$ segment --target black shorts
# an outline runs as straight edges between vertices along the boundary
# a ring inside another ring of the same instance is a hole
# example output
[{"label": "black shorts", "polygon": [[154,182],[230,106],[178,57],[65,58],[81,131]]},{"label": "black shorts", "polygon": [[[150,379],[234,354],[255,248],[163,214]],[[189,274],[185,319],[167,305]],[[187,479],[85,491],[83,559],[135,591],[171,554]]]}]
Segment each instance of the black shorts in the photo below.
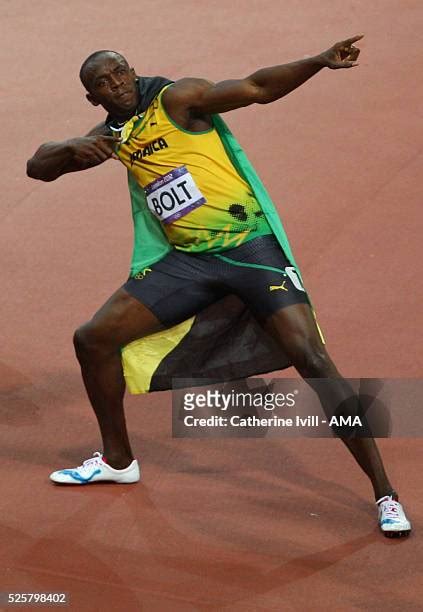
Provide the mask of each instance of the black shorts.
[{"label": "black shorts", "polygon": [[172,326],[187,319],[228,294],[235,294],[244,302],[258,319],[262,321],[281,308],[298,303],[310,303],[301,281],[285,255],[276,238],[272,235],[265,235],[251,240],[238,247],[216,254],[194,254],[173,250],[162,259],[143,270],[126,282],[123,287],[127,292],[149,308],[158,319],[166,326]]}]

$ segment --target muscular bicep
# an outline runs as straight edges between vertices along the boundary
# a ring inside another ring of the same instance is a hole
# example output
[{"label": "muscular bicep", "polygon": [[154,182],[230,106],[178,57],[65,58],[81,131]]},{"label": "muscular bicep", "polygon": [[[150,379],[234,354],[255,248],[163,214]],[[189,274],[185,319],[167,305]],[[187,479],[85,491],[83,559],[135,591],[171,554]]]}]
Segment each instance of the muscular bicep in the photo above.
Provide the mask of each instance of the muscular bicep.
[{"label": "muscular bicep", "polygon": [[228,80],[215,83],[201,79],[192,79],[188,78],[178,81],[166,90],[163,96],[163,101],[167,110],[171,114],[186,111],[190,111],[200,114],[207,114],[222,113],[253,104],[261,101],[260,88],[250,79]]}]

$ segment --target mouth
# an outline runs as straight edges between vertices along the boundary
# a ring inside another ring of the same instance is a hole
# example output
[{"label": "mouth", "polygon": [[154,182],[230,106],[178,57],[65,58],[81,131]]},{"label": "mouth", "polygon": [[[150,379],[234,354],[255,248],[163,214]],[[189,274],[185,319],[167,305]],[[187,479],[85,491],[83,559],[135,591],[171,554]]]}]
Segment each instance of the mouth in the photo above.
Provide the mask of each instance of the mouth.
[{"label": "mouth", "polygon": [[137,96],[135,91],[131,87],[130,89],[124,90],[114,94],[113,101],[115,108],[115,112],[120,113],[125,115],[133,111],[137,104]]},{"label": "mouth", "polygon": [[136,102],[132,91],[125,91],[115,96],[114,101],[117,108],[125,109],[125,111],[135,106]]}]

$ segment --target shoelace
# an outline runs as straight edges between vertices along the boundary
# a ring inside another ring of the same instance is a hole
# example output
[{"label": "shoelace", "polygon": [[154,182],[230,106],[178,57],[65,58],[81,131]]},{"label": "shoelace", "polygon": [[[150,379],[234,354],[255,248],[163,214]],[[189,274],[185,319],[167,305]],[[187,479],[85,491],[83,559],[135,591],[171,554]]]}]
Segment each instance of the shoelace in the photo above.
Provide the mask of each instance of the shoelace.
[{"label": "shoelace", "polygon": [[84,461],[82,465],[77,468],[79,470],[86,471],[91,467],[93,467],[101,464],[102,462],[102,453],[98,451],[96,451],[93,455],[93,457],[88,459]]},{"label": "shoelace", "polygon": [[381,502],[381,505],[383,513],[386,518],[390,518],[397,519],[400,517],[399,503],[391,498],[389,498],[385,501]]},{"label": "shoelace", "polygon": [[384,513],[387,518],[398,518],[399,516],[399,511],[397,507],[393,504],[391,504],[386,508],[385,506],[384,511]]}]

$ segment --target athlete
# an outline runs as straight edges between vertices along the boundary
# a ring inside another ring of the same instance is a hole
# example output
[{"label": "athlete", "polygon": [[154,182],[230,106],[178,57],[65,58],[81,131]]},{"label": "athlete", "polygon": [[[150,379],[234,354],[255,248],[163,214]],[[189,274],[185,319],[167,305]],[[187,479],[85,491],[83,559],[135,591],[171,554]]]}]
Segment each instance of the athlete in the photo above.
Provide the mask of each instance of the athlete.
[{"label": "athlete", "polygon": [[[108,117],[85,136],[41,145],[27,165],[28,177],[51,182],[66,173],[87,170],[114,157],[127,167],[136,233],[130,279],[110,297],[90,321],[75,331],[74,343],[87,393],[100,427],[103,449],[78,467],[52,472],[51,481],[64,484],[85,484],[103,480],[132,484],[140,479],[139,465],[132,452],[125,422],[123,400],[126,387],[122,354],[135,342],[148,340],[169,329],[184,340],[165,352],[150,373],[144,391],[170,387],[162,378],[165,365],[171,370],[180,364],[186,376],[203,371],[216,380],[227,380],[293,365],[315,390],[327,415],[342,406],[351,415],[360,407],[360,400],[337,370],[326,349],[314,312],[282,227],[265,189],[219,114],[253,104],[268,104],[285,96],[325,68],[346,69],[358,66],[359,49],[353,44],[363,37],[355,36],[337,43],[319,55],[284,65],[261,69],[244,79],[215,82],[189,77],[175,82],[159,77],[139,77],[121,54],[111,51],[96,51],[85,60],[79,73],[89,102],[106,110]],[[381,531],[388,536],[409,535],[411,526],[388,478],[373,437],[348,436],[343,429],[339,435],[373,485]],[[213,347],[220,341],[231,359],[231,347],[245,345],[229,365],[219,361],[214,350],[202,351],[203,330],[212,327]],[[234,317],[224,334],[218,326],[223,318],[215,313],[223,302],[225,315]],[[177,358],[191,341],[194,348]],[[140,362],[151,363],[149,352]]]}]

